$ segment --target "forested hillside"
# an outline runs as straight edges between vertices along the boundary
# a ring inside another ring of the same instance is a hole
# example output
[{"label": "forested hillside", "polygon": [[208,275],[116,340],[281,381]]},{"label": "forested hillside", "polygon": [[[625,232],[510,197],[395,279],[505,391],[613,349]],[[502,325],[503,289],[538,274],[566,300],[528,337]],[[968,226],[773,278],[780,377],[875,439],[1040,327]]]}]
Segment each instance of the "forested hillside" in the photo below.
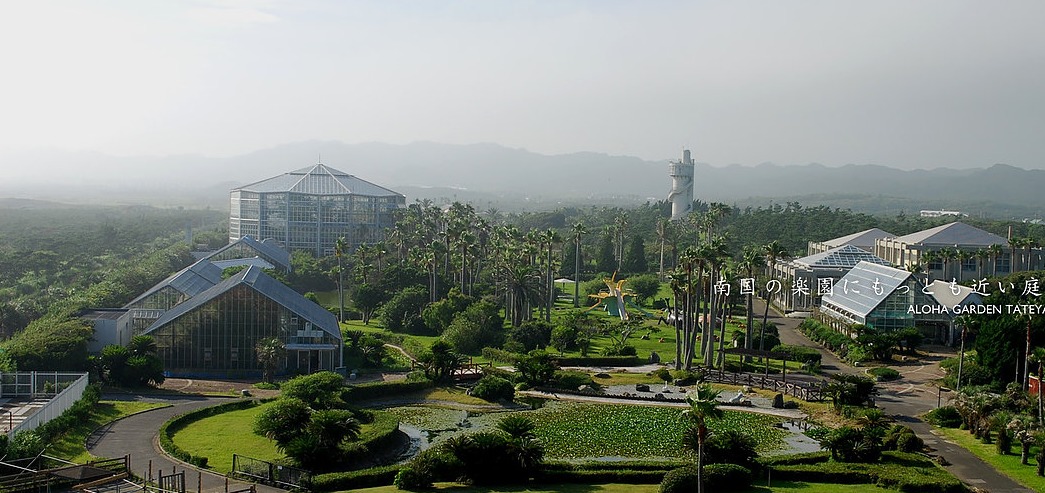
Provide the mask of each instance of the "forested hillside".
[{"label": "forested hillside", "polygon": [[187,265],[191,259],[188,246],[170,247],[184,237],[186,227],[191,226],[203,233],[196,240],[209,241],[207,231],[216,228],[224,219],[224,214],[214,211],[160,209],[142,206],[110,207],[75,206],[38,202],[8,201],[0,204],[0,333],[6,339],[47,313],[59,314],[85,307],[119,306],[173,270]]}]

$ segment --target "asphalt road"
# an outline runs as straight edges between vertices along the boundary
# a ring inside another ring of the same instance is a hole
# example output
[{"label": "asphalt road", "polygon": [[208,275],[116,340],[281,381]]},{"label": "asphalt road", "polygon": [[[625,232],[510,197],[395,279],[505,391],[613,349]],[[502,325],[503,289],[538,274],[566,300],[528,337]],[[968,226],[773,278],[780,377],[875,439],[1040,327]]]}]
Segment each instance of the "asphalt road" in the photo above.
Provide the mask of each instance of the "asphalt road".
[{"label": "asphalt road", "polygon": [[[103,396],[107,400],[139,400],[172,404],[168,407],[155,409],[129,416],[96,430],[87,440],[87,449],[91,454],[101,457],[122,457],[129,454],[131,468],[135,475],[142,478],[156,478],[161,471],[165,475],[185,471],[186,492],[226,492],[226,477],[209,471],[197,469],[188,464],[173,459],[160,452],[158,442],[158,430],[165,422],[178,415],[194,410],[227,402],[229,398],[189,396],[155,396],[143,397],[120,394]],[[228,490],[237,490],[249,487],[250,483],[229,479]],[[285,491],[257,484],[257,491],[271,493]]]}]

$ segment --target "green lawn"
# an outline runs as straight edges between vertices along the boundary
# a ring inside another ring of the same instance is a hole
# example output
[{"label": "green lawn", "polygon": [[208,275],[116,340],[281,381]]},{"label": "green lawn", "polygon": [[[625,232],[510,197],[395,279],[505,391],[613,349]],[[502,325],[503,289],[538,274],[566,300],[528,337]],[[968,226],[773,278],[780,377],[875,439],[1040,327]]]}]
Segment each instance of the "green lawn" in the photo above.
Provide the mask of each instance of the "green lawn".
[{"label": "green lawn", "polygon": [[[495,488],[472,487],[451,483],[438,483],[434,491],[443,491],[455,493],[659,493],[659,485],[604,484],[598,485],[570,484],[496,487]],[[740,493],[835,493],[842,491],[849,493],[883,493],[896,491],[878,487],[874,485],[847,485],[780,481],[773,483],[771,487],[766,487],[764,482],[759,482],[755,487]],[[401,493],[393,486],[380,487],[351,490],[357,493]]]},{"label": "green lawn", "polygon": [[1020,460],[1020,448],[1018,444],[1013,447],[1014,455],[998,455],[994,444],[987,445],[982,443],[966,430],[936,427],[937,431],[948,439],[971,451],[976,456],[1007,476],[1027,487],[1035,491],[1045,491],[1045,477],[1036,476],[1036,464],[1034,457],[1037,452],[1037,447],[1032,447],[1029,461],[1029,465],[1021,465]]},{"label": "green lawn", "polygon": [[147,402],[125,401],[100,401],[94,408],[89,418],[85,421],[79,423],[67,433],[48,447],[47,454],[74,462],[84,463],[94,458],[86,451],[85,444],[87,436],[97,428],[121,418],[141,411],[168,406],[164,404]]},{"label": "green lawn", "polygon": [[197,421],[174,434],[173,441],[181,449],[193,455],[208,457],[208,466],[217,472],[224,474],[231,470],[233,453],[264,460],[271,461],[284,457],[277,449],[273,441],[253,433],[252,426],[257,415],[272,403],[267,403],[242,410],[231,411]]}]

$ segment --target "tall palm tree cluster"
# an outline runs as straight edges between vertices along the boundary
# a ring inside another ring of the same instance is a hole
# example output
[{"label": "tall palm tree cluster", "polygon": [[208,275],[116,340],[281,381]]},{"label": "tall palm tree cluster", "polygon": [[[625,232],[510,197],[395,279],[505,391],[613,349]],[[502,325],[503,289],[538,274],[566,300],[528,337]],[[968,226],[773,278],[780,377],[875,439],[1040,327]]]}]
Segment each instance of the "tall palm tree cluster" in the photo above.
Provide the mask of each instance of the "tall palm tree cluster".
[{"label": "tall palm tree cluster", "polygon": [[[942,279],[947,280],[955,279],[959,282],[972,278],[995,277],[1013,272],[1028,271],[1044,268],[1040,262],[1036,262],[1033,250],[1042,246],[1038,240],[1027,237],[1013,237],[1009,239],[1009,247],[1007,253],[1004,246],[997,244],[975,250],[965,250],[958,248],[943,248],[925,251],[919,256],[920,264],[915,267],[916,271],[927,272],[937,263],[942,271]],[[999,261],[1008,253],[1008,267],[1000,270],[998,265],[1005,265]],[[966,268],[969,260],[975,260],[975,268]]]},{"label": "tall palm tree cluster", "polygon": [[[684,249],[678,257],[677,266],[668,276],[674,299],[673,319],[676,335],[676,369],[691,369],[694,358],[699,356],[704,366],[711,368],[724,366],[724,358],[726,318],[740,298],[742,279],[753,279],[769,264],[764,276],[772,277],[776,261],[788,257],[787,250],[776,241],[762,247],[749,245],[737,259],[729,248],[727,238],[715,231],[719,223],[731,210],[722,204],[711,204],[706,212],[692,214],[688,221],[674,224],[674,229],[695,239],[695,244]],[[746,290],[748,319],[744,339],[744,347],[752,350],[753,334],[752,298],[756,291],[753,285]],[[767,312],[763,317],[763,328],[768,317],[768,294],[763,293],[767,300]],[[658,226],[658,237],[662,237],[660,231],[669,225]],[[715,347],[716,330],[718,341],[717,353]]]},{"label": "tall palm tree cluster", "polygon": [[[554,275],[562,257],[556,253],[565,241],[562,235],[553,229],[522,231],[516,226],[487,221],[472,206],[455,202],[444,210],[427,201],[421,201],[401,210],[395,225],[387,234],[388,253],[395,253],[395,261],[420,266],[427,272],[430,301],[436,301],[453,286],[465,295],[476,296],[493,292],[503,301],[507,316],[515,327],[532,317],[534,310],[539,310],[548,321],[554,301]],[[368,258],[379,266],[383,256],[379,253]],[[573,232],[577,239],[583,232],[583,226]],[[499,214],[488,214],[496,219]]]}]

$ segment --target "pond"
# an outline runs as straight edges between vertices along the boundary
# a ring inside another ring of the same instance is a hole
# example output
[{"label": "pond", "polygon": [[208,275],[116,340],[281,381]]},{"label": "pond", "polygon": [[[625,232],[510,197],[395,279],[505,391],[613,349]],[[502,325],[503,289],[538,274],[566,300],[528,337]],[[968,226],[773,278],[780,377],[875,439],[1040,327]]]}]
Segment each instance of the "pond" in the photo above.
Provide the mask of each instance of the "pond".
[{"label": "pond", "polygon": [[[459,434],[495,429],[497,422],[509,412],[530,416],[536,424],[536,435],[545,446],[547,458],[563,460],[612,460],[692,458],[692,453],[682,449],[682,437],[685,426],[678,408],[569,402],[551,400],[533,410],[484,413],[428,406],[400,406],[386,409],[399,417],[406,432],[422,442],[418,447],[423,448]],[[734,429],[741,430],[756,440],[759,453],[771,455],[820,449],[816,443],[803,435],[798,427],[788,427],[781,417],[726,410],[722,419],[709,422],[711,431]]]}]

